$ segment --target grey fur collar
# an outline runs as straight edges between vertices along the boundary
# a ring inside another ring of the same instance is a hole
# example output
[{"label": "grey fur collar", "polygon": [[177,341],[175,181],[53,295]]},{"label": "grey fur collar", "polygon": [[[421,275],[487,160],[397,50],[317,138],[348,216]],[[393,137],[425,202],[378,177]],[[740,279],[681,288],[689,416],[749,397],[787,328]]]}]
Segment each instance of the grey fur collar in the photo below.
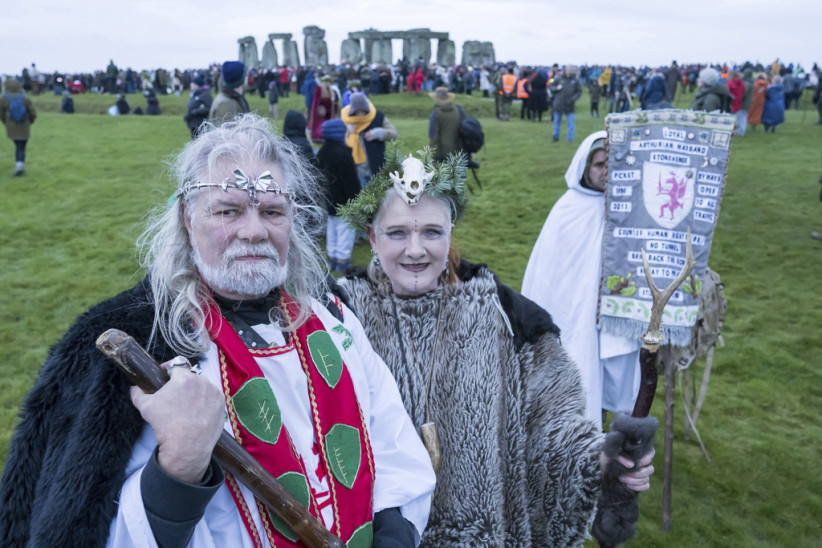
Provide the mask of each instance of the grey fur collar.
[{"label": "grey fur collar", "polygon": [[[428,526],[423,537],[423,546],[564,546],[582,543],[595,508],[599,489],[599,449],[602,439],[595,426],[584,419],[580,375],[561,347],[557,335],[549,330],[516,346],[510,317],[501,306],[497,280],[484,266],[459,287],[446,287],[417,298],[399,298],[387,288],[378,288],[363,278],[347,279],[341,283],[376,352],[383,357],[395,377],[406,407],[416,427],[424,423],[427,399],[430,417],[437,425],[443,459]],[[432,367],[431,392],[427,398],[426,387]],[[523,298],[511,290],[513,300]]]}]

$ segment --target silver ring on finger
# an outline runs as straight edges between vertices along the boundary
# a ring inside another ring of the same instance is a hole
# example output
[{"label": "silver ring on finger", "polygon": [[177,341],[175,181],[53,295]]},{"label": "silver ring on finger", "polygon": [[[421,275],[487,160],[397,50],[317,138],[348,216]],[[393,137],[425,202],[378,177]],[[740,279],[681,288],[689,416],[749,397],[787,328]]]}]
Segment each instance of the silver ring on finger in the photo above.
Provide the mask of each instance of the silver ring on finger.
[{"label": "silver ring on finger", "polygon": [[193,373],[198,374],[202,374],[202,368],[197,364],[193,364],[186,358],[182,356],[177,356],[170,361],[169,371],[175,367],[184,367]]}]

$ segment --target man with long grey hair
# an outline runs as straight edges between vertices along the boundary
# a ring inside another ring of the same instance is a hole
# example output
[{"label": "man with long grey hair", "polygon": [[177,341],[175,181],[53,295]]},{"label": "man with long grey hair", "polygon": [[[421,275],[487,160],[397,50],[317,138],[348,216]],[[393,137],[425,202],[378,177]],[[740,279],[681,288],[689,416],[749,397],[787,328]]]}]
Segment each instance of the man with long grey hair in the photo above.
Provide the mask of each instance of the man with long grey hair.
[{"label": "man with long grey hair", "polygon": [[[134,288],[98,305],[79,318],[51,353],[24,405],[6,463],[0,495],[0,546],[267,546],[296,544],[296,535],[230,474],[224,474],[210,455],[222,431],[226,430],[346,545],[415,546],[427,521],[435,477],[428,456],[404,408],[392,375],[370,345],[358,320],[343,304],[326,293],[324,266],[313,236],[324,227],[317,175],[289,143],[275,135],[266,119],[247,114],[219,127],[207,124],[197,139],[187,144],[170,165],[177,181],[174,201],[154,215],[139,242],[147,277]],[[97,336],[110,327],[127,331],[169,369],[170,381],[153,395],[131,386],[93,345]]]}]

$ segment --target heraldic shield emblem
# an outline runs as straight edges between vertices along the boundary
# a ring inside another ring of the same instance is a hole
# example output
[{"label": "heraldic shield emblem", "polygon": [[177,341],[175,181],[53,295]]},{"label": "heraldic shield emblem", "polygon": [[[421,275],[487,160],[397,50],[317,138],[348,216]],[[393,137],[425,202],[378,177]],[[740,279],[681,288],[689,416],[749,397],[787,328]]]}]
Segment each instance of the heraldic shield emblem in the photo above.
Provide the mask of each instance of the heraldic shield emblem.
[{"label": "heraldic shield emblem", "polygon": [[694,202],[694,182],[693,169],[658,164],[646,162],[643,167],[643,195],[645,207],[649,217],[661,226],[667,229],[672,229],[678,226],[690,213]]}]

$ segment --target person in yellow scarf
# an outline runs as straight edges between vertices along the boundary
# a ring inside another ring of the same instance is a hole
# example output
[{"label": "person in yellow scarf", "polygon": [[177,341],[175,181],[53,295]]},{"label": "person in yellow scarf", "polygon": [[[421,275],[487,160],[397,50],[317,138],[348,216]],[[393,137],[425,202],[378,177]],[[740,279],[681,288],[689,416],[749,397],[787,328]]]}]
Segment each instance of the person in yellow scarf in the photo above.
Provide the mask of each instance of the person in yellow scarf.
[{"label": "person in yellow scarf", "polygon": [[383,112],[375,108],[365,94],[361,92],[352,93],[350,104],[343,108],[341,112],[341,117],[347,128],[346,144],[351,148],[361,185],[365,186],[372,176],[378,172],[384,162],[385,142],[397,139],[398,133],[395,127]]}]

